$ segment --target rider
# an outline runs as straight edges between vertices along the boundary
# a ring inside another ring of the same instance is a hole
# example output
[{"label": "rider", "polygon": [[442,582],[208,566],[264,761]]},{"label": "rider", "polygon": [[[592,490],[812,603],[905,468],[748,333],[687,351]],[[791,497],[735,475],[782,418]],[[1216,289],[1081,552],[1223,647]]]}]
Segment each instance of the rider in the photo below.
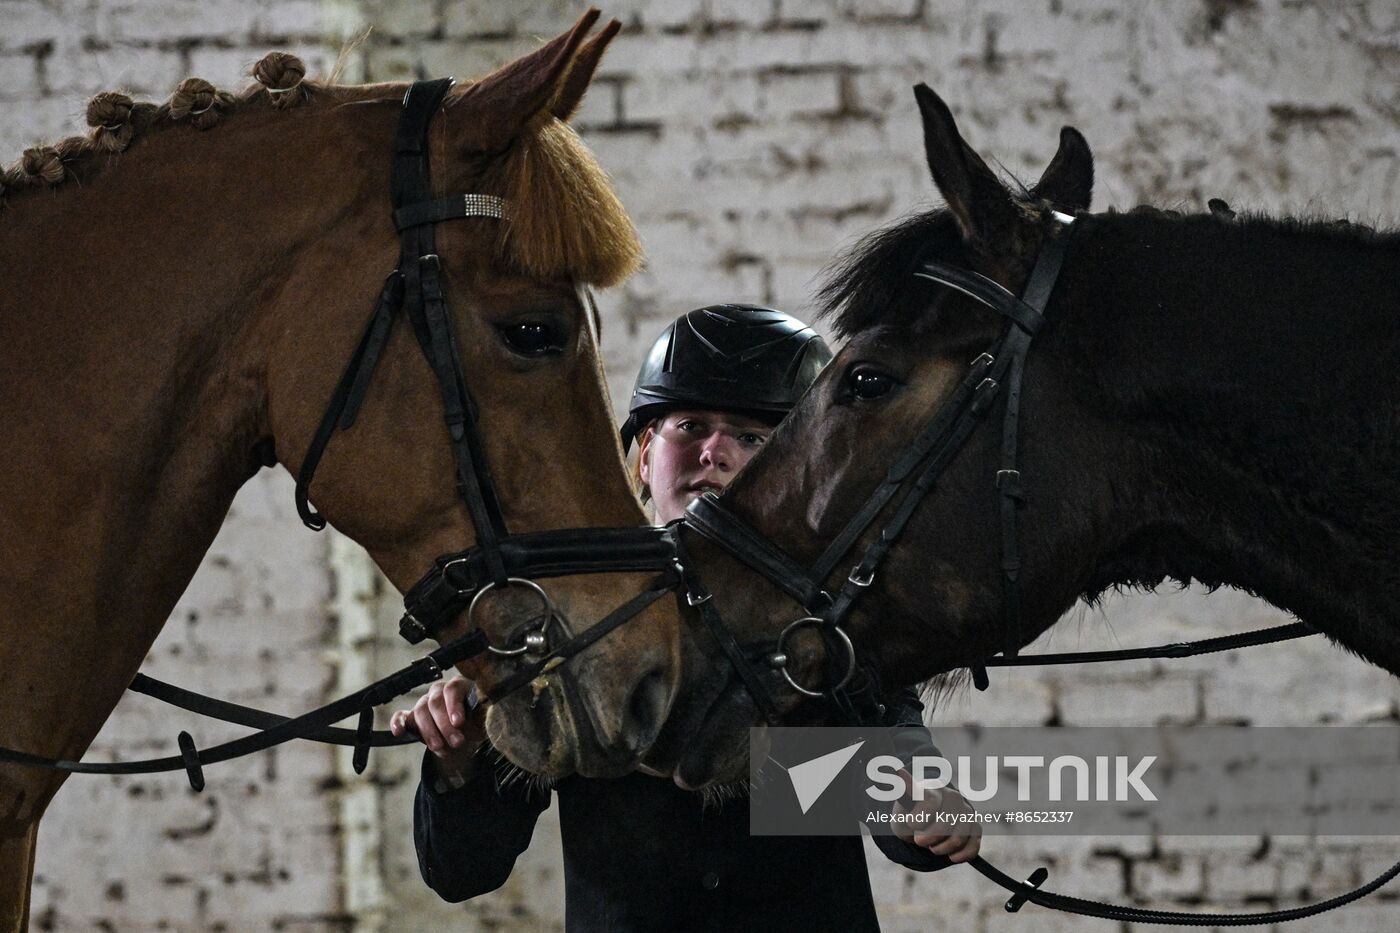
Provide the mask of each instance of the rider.
[{"label": "rider", "polygon": [[[669,780],[636,773],[610,781],[573,776],[557,783],[564,854],[568,930],[655,930],[810,929],[871,930],[878,929],[861,838],[750,836],[748,806],[742,799],[706,806],[700,794],[681,790]],[[690,501],[709,490],[722,490],[763,443],[832,356],[822,338],[801,322],[778,311],[733,304],[702,308],[678,317],[655,343],[641,368],[622,433],[625,447],[638,438],[637,479],[658,524],[680,519]],[[506,882],[517,856],[528,846],[537,817],[549,804],[550,793],[521,782],[499,787],[488,756],[479,712],[471,709],[469,681],[456,678],[434,684],[410,711],[396,711],[389,725],[400,736],[411,718],[427,746],[415,810],[415,839],[424,880],[442,897],[455,903],[493,890]],[[884,853],[896,862],[924,870],[944,864],[929,853],[964,861],[976,854],[981,839],[974,826],[969,836],[874,837]],[[922,706],[913,690],[891,696],[882,724],[922,727]],[[966,808],[960,797],[944,807]]]}]

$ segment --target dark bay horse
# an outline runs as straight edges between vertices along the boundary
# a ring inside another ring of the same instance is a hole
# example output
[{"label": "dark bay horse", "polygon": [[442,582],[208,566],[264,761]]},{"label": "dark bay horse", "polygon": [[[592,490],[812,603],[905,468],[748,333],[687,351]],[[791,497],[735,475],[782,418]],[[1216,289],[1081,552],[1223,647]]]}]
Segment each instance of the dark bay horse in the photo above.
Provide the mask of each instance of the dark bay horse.
[{"label": "dark bay horse", "polygon": [[[1167,579],[1237,587],[1257,594],[1375,664],[1400,673],[1400,326],[1400,236],[1341,223],[1214,214],[1186,216],[1151,209],[1088,214],[1093,160],[1082,136],[1068,127],[1044,176],[1030,189],[1009,190],[963,140],[944,101],[922,86],[918,91],[929,166],[948,207],[908,219],[868,237],[836,269],[824,293],[837,330],[849,341],[802,402],[718,501],[805,567],[811,567],[970,371],[970,365],[1012,324],[959,291],[913,275],[929,259],[977,271],[1018,295],[1059,213],[1077,216],[1042,328],[1029,348],[1020,398],[1019,625],[1006,624],[999,473],[1002,469],[1004,390],[916,507],[848,622],[856,656],[893,684],[910,684],[962,668],[1035,638],[1077,602],[1118,586],[1151,586]],[[688,665],[688,680],[649,762],[695,785],[742,778],[756,702],[702,633],[688,650],[712,663]],[[687,532],[691,561],[737,642],[757,660],[805,609],[710,540]],[[831,683],[845,659],[809,629],[786,645],[798,683]],[[873,536],[902,500],[897,498],[819,582],[838,592]],[[791,713],[801,696],[761,662],[757,666],[783,712]]]},{"label": "dark bay horse", "polygon": [[[295,474],[401,245],[390,216],[390,168],[404,85],[341,87],[305,81],[294,58],[273,54],[254,70],[260,83],[237,97],[191,78],[161,107],[103,94],[90,109],[93,135],[31,150],[4,174],[0,215],[0,387],[5,481],[0,501],[0,745],[46,756],[79,759],[122,693],[211,542],[237,489],[262,466],[277,460]],[[503,197],[507,220],[476,218],[439,225],[437,241],[452,322],[505,519],[512,532],[590,526],[642,526],[646,520],[626,478],[599,359],[596,315],[586,288],[622,282],[640,262],[638,237],[603,173],[565,121],[574,113],[618,24],[587,40],[598,14],[592,10],[567,33],[479,81],[459,85],[431,118],[428,156],[436,189]],[[357,422],[332,440],[309,493],[319,512],[365,548],[395,585],[405,590],[441,555],[475,543],[473,524],[457,492],[441,394],[407,322],[395,323]],[[525,767],[554,774],[611,767],[609,748],[648,742],[665,716],[670,695],[613,697],[599,680],[530,712],[527,697],[511,697],[492,710],[488,726],[497,746]],[[0,765],[0,930],[24,928],[38,820],[63,780],[50,772]],[[646,647],[622,657],[613,638],[579,660],[618,671],[627,685],[673,664],[675,610],[663,602],[648,612]],[[643,574],[558,579],[545,585],[562,612],[586,625],[613,608],[618,590],[642,588]],[[481,663],[466,672],[488,687],[500,673]],[[574,742],[576,722],[587,719],[590,743]],[[512,612],[500,609],[488,625],[510,625]]]}]

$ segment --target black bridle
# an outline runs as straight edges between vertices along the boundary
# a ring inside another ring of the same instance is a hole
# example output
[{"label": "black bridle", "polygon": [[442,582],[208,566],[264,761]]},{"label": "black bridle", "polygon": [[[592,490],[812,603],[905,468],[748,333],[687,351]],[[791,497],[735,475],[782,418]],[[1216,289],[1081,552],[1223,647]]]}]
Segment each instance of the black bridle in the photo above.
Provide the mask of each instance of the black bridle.
[{"label": "black bridle", "polygon": [[[803,565],[708,494],[690,503],[684,527],[715,543],[797,602],[806,614],[786,626],[763,657],[770,672],[751,660],[724,624],[708,590],[693,570],[682,570],[688,598],[723,649],[763,716],[771,723],[781,718],[766,675],[775,669],[791,687],[805,696],[826,698],[839,710],[859,711],[863,705],[848,696],[859,665],[852,641],[842,627],[925,496],[999,398],[1004,397],[1000,462],[996,478],[1000,517],[1003,643],[1000,655],[971,664],[977,689],[987,689],[986,667],[1112,661],[1151,657],[1185,657],[1317,634],[1302,623],[1218,638],[1139,649],[1018,656],[1021,639],[1019,579],[1021,570],[1017,517],[1024,500],[1017,448],[1022,382],[1028,349],[1040,330],[1071,239],[1074,219],[1051,211],[1037,258],[1020,298],[977,272],[934,261],[924,262],[913,275],[965,293],[1006,319],[1005,329],[989,350],[977,357],[954,392],[888,470],[883,481],[809,568]],[[1262,925],[1306,918],[1351,903],[1381,887],[1400,874],[1400,861],[1367,884],[1326,901],[1286,910],[1239,914],[1176,912],[1102,903],[1041,890],[1049,871],[1042,866],[1020,883],[978,856],[968,863],[1011,894],[1005,910],[1016,913],[1026,902],[1065,912],[1130,922],[1203,926]],[[828,652],[828,684],[815,689],[797,684],[788,670],[787,642],[793,632],[808,626],[820,631]],[[890,507],[889,517],[867,544],[832,596],[826,584]],[[684,533],[676,540],[682,563],[686,563]]]},{"label": "black bridle", "polygon": [[[495,196],[472,193],[433,197],[428,148],[428,127],[455,79],[446,78],[413,83],[405,93],[395,140],[391,186],[392,217],[400,238],[399,263],[386,279],[369,322],[334,391],[300,467],[295,490],[298,514],[309,529],[321,531],[327,523],[308,501],[315,472],[335,432],[353,427],[400,310],[408,317],[419,346],[439,386],[455,467],[457,492],[467,507],[478,540],[472,548],[440,557],[407,594],[399,631],[411,644],[435,637],[466,611],[469,632],[373,684],[293,719],[211,698],[138,674],[129,688],[203,715],[260,729],[257,733],[200,751],[187,731],[177,736],[181,755],[140,761],[92,763],[57,759],[0,747],[0,762],[77,773],[125,774],[185,770],[193,788],[203,789],[202,766],[258,751],[299,737],[355,747],[354,768],[358,774],[366,767],[370,747],[417,742],[372,729],[373,709],[441,676],[454,665],[489,652],[517,664],[484,700],[495,703],[575,656],[678,586],[671,530],[650,527],[566,529],[510,534],[485,456],[479,413],[470,393],[445,297],[434,234],[437,223],[470,218],[508,219],[508,205]],[[535,579],[594,573],[653,571],[661,573],[640,593],[582,632],[574,634]],[[530,588],[541,601],[541,612],[499,646],[491,643],[481,628],[472,626],[477,605],[490,590],[512,586]],[[329,728],[331,724],[356,713],[360,720],[355,730]]]},{"label": "black bridle", "polygon": [[[842,625],[872,582],[899,537],[940,476],[996,402],[1004,394],[1001,467],[995,477],[1001,507],[1004,655],[1014,657],[1020,644],[1018,514],[1023,498],[1017,451],[1021,386],[1028,349],[1045,322],[1045,311],[1062,267],[1074,219],[1053,212],[1038,255],[1020,298],[978,273],[935,261],[923,262],[914,275],[962,291],[1006,318],[1006,328],[988,351],[978,356],[954,392],[887,471],[883,480],[810,567],[805,567],[724,507],[718,498],[708,494],[690,504],[685,525],[763,575],[800,604],[806,614],[783,629],[767,660],[795,689],[806,695],[840,698],[858,668],[852,644]],[[842,658],[829,684],[817,690],[798,685],[788,671],[787,640],[803,626],[820,630],[829,649],[835,646]],[[775,719],[777,707],[760,673],[738,655],[727,651],[765,717]],[[687,575],[690,596],[712,632],[725,628],[696,575]],[[892,512],[855,561],[833,596],[826,583],[892,504]],[[978,682],[985,682],[985,671],[978,665]]]},{"label": "black bridle", "polygon": [[493,588],[530,587],[543,602],[539,626],[516,633],[509,645],[486,647],[499,656],[546,654],[551,621],[562,626],[562,619],[533,579],[576,574],[669,569],[671,552],[658,529],[644,527],[616,529],[569,529],[512,535],[508,530],[484,451],[479,412],[470,393],[444,295],[434,233],[437,223],[476,216],[508,221],[508,206],[494,196],[470,193],[433,198],[429,172],[428,127],[454,79],[415,82],[406,93],[396,136],[391,191],[394,222],[400,236],[400,262],[388,278],[360,343],[344,371],[301,466],[296,487],[297,512],[308,527],[320,531],[326,523],[308,501],[314,473],[335,431],[353,426],[398,310],[403,309],[439,386],[448,436],[454,458],[457,490],[470,515],[477,541],[472,548],[438,558],[431,569],[407,592],[399,631],[412,644],[436,636]]}]

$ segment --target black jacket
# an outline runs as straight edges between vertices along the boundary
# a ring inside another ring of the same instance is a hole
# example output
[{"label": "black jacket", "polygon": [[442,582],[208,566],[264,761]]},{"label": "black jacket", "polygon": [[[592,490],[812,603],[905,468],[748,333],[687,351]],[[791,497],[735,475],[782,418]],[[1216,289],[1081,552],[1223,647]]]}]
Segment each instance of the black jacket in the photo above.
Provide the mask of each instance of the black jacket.
[{"label": "black jacket", "polygon": [[[635,773],[612,781],[571,777],[557,783],[566,885],[566,924],[568,931],[856,931],[879,930],[860,836],[784,837],[750,835],[748,804],[743,798],[705,807],[699,794],[678,789],[670,780]],[[415,839],[422,878],[443,898],[456,903],[496,889],[508,879],[518,855],[528,847],[538,815],[549,805],[549,792],[528,790],[518,782],[499,788],[492,767],[482,760],[473,779],[461,788],[440,793],[433,789],[431,755],[426,755],[415,807]],[[875,835],[876,843],[891,860],[923,872],[943,867],[947,861],[890,836]],[[919,725],[920,749],[931,749],[921,718],[922,706],[912,689],[887,713],[886,724]]]}]

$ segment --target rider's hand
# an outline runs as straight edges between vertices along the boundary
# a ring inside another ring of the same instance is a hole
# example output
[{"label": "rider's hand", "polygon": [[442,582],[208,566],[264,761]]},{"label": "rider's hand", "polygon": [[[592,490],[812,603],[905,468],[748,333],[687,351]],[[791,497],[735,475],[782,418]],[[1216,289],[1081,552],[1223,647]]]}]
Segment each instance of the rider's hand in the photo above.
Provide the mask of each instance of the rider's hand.
[{"label": "rider's hand", "polygon": [[[929,850],[933,854],[948,856],[953,863],[965,862],[975,857],[981,849],[982,827],[979,823],[953,821],[948,817],[968,816],[976,812],[969,802],[953,787],[945,787],[940,789],[924,789],[923,800],[907,799],[897,804],[898,811],[927,814],[923,820],[898,821],[894,825],[895,834],[904,841]],[[912,786],[912,779],[906,771],[901,773]],[[941,813],[945,815],[941,821],[936,815]]]},{"label": "rider's hand", "polygon": [[483,719],[486,707],[479,705],[472,709],[467,701],[473,684],[465,678],[455,677],[445,681],[434,682],[424,696],[417,701],[411,710],[398,710],[391,716],[389,726],[392,734],[400,737],[407,733],[410,721],[414,726],[420,738],[436,758],[439,774],[451,783],[459,784],[469,772],[472,758],[486,738]]}]

